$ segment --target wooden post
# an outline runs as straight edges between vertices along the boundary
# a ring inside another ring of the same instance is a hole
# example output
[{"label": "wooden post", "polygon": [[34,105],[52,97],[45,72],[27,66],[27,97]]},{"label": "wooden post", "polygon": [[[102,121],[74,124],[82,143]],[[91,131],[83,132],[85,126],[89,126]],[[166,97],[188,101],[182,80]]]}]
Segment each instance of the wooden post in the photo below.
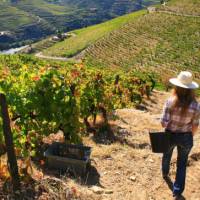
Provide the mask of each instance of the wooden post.
[{"label": "wooden post", "polygon": [[0,99],[1,113],[3,121],[3,130],[6,147],[8,159],[10,175],[11,175],[13,187],[13,191],[17,191],[20,190],[20,182],[18,170],[17,161],[14,148],[12,133],[11,132],[10,121],[7,104],[6,102],[6,98],[4,94],[0,94]]}]

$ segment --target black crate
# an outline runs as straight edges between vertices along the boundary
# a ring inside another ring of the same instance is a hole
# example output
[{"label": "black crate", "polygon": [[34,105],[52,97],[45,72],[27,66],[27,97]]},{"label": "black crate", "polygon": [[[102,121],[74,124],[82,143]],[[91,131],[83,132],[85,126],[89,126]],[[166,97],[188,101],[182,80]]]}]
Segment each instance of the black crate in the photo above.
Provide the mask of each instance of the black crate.
[{"label": "black crate", "polygon": [[170,133],[164,132],[151,132],[149,133],[150,139],[152,150],[155,153],[164,153],[168,151],[170,146]]},{"label": "black crate", "polygon": [[45,151],[44,155],[46,158],[47,164],[49,168],[51,168],[66,171],[71,171],[82,175],[86,173],[88,168],[90,165],[90,161],[91,147],[89,147],[81,145],[75,145],[56,142],[55,142]]}]

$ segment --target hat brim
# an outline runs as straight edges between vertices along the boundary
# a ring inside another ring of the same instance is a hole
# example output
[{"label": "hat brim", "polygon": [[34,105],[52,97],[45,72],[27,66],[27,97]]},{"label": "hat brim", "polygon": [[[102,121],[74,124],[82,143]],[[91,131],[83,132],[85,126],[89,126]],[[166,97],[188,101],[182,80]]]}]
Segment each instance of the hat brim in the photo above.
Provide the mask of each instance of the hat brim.
[{"label": "hat brim", "polygon": [[188,89],[195,89],[199,88],[199,87],[198,83],[197,83],[193,81],[192,83],[188,84],[184,84],[180,82],[177,78],[171,78],[169,81],[170,83],[176,86]]}]

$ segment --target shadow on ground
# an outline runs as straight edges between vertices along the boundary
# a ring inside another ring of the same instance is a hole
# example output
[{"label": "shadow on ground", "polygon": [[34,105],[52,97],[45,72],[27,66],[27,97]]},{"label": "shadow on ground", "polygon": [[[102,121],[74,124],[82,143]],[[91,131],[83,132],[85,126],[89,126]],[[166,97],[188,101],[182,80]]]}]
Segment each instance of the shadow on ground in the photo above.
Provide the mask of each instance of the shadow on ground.
[{"label": "shadow on ground", "polygon": [[115,143],[119,143],[124,145],[128,145],[130,147],[134,149],[151,149],[151,145],[149,143],[145,142],[134,142],[129,140],[128,136],[130,136],[133,134],[131,133],[125,129],[120,127],[121,126],[113,125],[108,125],[110,124],[106,125],[106,126],[98,128],[92,136],[93,141],[98,144],[102,144],[109,145]]},{"label": "shadow on ground", "polygon": [[87,173],[87,175],[82,178],[83,183],[88,186],[93,186],[97,185],[98,186],[103,187],[100,183],[100,175],[96,168],[95,167],[91,165]]},{"label": "shadow on ground", "polygon": [[95,166],[91,165],[88,165],[88,168],[86,173],[82,174],[76,172],[71,169],[61,170],[51,169],[45,168],[44,171],[45,175],[50,177],[54,177],[60,179],[64,179],[69,178],[81,183],[81,184],[89,186],[98,185],[96,186],[101,186],[100,181],[100,175],[98,171]]}]

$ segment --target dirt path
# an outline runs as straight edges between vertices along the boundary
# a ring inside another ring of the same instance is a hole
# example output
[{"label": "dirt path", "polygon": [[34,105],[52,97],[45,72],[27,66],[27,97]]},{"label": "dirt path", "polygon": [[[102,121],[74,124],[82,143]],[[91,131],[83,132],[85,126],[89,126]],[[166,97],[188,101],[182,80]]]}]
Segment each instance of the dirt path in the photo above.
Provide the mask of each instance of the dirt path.
[{"label": "dirt path", "polygon": [[76,61],[76,63],[80,63],[84,55],[85,51],[86,50],[82,50],[81,52],[76,55],[73,55],[75,56],[68,58],[70,57],[63,57],[47,56],[42,54],[42,52],[39,52],[35,54],[36,57],[44,59],[56,60],[61,61],[72,61],[72,62]]},{"label": "dirt path", "polygon": [[70,58],[66,57],[60,57],[46,56],[41,53],[43,52],[38,52],[40,53],[36,53],[35,56],[39,58],[52,60],[63,61],[70,61],[78,63],[79,63],[83,62],[81,60],[81,52],[79,56],[79,54]]},{"label": "dirt path", "polygon": [[200,15],[196,15],[188,14],[180,13],[173,11],[162,10],[159,10],[155,12],[168,14],[179,16],[186,17],[200,18]]},{"label": "dirt path", "polygon": [[[120,119],[112,123],[116,126],[116,134],[119,136],[120,140],[108,145],[101,142],[95,142],[92,136],[84,139],[85,143],[93,147],[92,158],[95,162],[93,164],[93,170],[91,171],[85,184],[81,185],[74,180],[69,183],[82,192],[88,195],[92,195],[94,199],[111,200],[168,200],[172,199],[171,191],[165,181],[161,177],[160,169],[161,159],[161,154],[153,154],[150,149],[148,132],[151,130],[161,130],[159,119],[163,104],[169,94],[155,91],[150,101],[145,102],[148,111],[143,111],[132,109],[128,109],[118,110],[117,113]],[[184,195],[187,200],[200,200],[200,137],[199,132],[195,137],[195,144],[190,156],[190,160],[188,170],[186,188]],[[174,154],[171,170],[171,177],[174,181],[175,170],[176,164],[175,165],[176,154]],[[95,185],[99,186],[96,188],[93,186]]]},{"label": "dirt path", "polygon": [[[52,60],[63,61],[72,61],[81,62],[81,59],[85,51],[84,50],[82,51],[76,55],[72,57],[68,58],[70,57],[62,57],[52,56],[48,56],[44,55],[41,51],[35,54],[35,56],[39,58]],[[71,37],[76,37],[77,35],[75,33],[71,33]]]},{"label": "dirt path", "polygon": [[54,60],[65,61],[71,61],[74,59],[72,58],[60,57],[46,56],[41,53],[43,52],[38,52],[40,53],[36,53],[35,56],[39,58],[48,59]]}]

